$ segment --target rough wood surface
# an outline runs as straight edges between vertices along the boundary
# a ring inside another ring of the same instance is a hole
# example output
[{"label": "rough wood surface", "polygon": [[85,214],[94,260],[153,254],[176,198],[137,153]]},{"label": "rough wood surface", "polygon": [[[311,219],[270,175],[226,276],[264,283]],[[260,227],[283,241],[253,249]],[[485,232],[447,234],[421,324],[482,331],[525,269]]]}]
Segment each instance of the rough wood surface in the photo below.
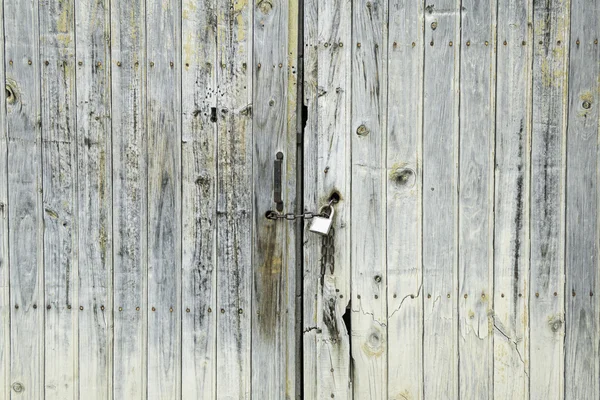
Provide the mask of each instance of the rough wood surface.
[{"label": "rough wood surface", "polygon": [[[530,212],[530,275],[529,308],[530,361],[529,376],[531,398],[562,399],[564,395],[564,243],[564,198],[565,194],[564,175],[566,165],[564,156],[566,128],[569,15],[570,1],[556,0],[534,0],[533,37],[532,106]],[[508,150],[514,153],[514,148]]]},{"label": "rough wood surface", "polygon": [[79,396],[87,396],[91,399],[107,399],[111,391],[113,374],[112,367],[113,350],[112,337],[113,304],[112,275],[112,163],[110,87],[110,17],[108,0],[85,0],[75,2],[76,53],[77,143],[77,205],[79,286],[78,291],[79,304],[75,304],[72,309],[78,314],[79,344],[78,352]]},{"label": "rough wood surface", "polygon": [[[6,108],[7,92],[0,92],[0,369],[0,395],[10,399],[10,287],[8,250],[9,252],[8,225],[8,143],[6,117]],[[2,3],[0,10],[0,82],[5,82],[5,62],[4,7]]]},{"label": "rough wood surface", "polygon": [[[423,159],[423,293],[424,297],[423,346],[424,398],[458,398],[458,323],[457,319],[458,289],[457,265],[458,183],[458,67],[460,43],[460,3],[453,0],[435,1],[427,0],[425,8],[425,38]],[[435,21],[436,29],[431,28]]]},{"label": "rough wood surface", "polygon": [[598,303],[599,293],[599,199],[599,165],[600,155],[598,149],[599,112],[600,48],[598,44],[600,33],[598,22],[600,15],[600,4],[596,2],[573,1],[571,5],[570,50],[568,85],[568,126],[566,144],[566,233],[565,237],[566,257],[566,327],[564,348],[565,352],[565,398],[570,399],[598,398],[600,392],[599,381],[599,372],[600,307]]},{"label": "rough wood surface", "polygon": [[112,0],[111,5],[111,57],[112,129],[113,224],[114,284],[114,381],[112,393],[115,398],[141,399],[146,397],[146,352],[147,310],[146,304],[147,276],[147,165],[147,139],[145,117],[145,3],[140,0],[122,2]]},{"label": "rough wood surface", "polygon": [[529,384],[528,339],[529,263],[528,239],[529,223],[529,148],[531,131],[530,108],[532,30],[531,25],[531,2],[499,0],[498,7],[496,135],[494,253],[494,307],[493,320],[494,342],[494,397],[518,399],[527,398]]},{"label": "rough wood surface", "polygon": [[146,110],[149,154],[148,161],[148,304],[150,310],[148,314],[148,398],[153,399],[181,398],[181,287],[182,283],[181,256],[181,82],[181,11],[179,3],[151,0],[146,2],[147,66],[147,106]]},{"label": "rough wood surface", "polygon": [[494,145],[495,45],[496,1],[463,0],[461,16],[460,92],[459,186],[458,211],[459,218],[458,245],[458,303],[459,335],[458,339],[459,359],[459,398],[493,398],[493,316],[493,240],[494,196]]},{"label": "rough wood surface", "polygon": [[185,0],[182,9],[182,202],[182,399],[216,398],[216,340],[216,327],[217,309],[216,302],[217,230],[216,207],[217,163],[216,156],[217,145],[215,117],[218,92],[216,81],[217,46],[216,31],[216,1]]},{"label": "rough wood surface", "polygon": [[76,399],[78,395],[74,361],[77,343],[75,313],[72,308],[76,284],[76,192],[76,152],[75,53],[74,3],[70,1],[50,1],[40,3],[41,107],[44,228],[44,286],[46,310],[44,341],[45,354],[44,399]]},{"label": "rough wood surface", "polygon": [[37,1],[24,1],[6,0],[4,4],[4,18],[6,92],[6,125],[8,140],[8,207],[10,290],[11,315],[10,320],[10,383],[13,389],[11,397],[24,392],[33,399],[42,398],[44,391],[44,324],[43,227],[41,137],[40,123],[41,107],[40,101],[39,16]]},{"label": "rough wood surface", "polygon": [[[217,360],[216,371],[217,381],[216,394],[218,398],[231,399],[250,399],[252,378],[251,370],[252,268],[252,192],[247,189],[252,187],[253,138],[252,121],[252,38],[253,32],[252,5],[245,1],[217,2],[217,71],[218,81],[215,95],[218,132],[217,219],[217,306],[219,310],[217,317]],[[270,187],[267,180],[258,190]],[[294,304],[287,304],[292,310]]]},{"label": "rough wood surface", "polygon": [[388,86],[387,169],[386,173],[387,191],[387,258],[388,380],[388,399],[423,399],[423,339],[422,244],[422,136],[423,86],[424,2],[395,0],[389,3]]}]

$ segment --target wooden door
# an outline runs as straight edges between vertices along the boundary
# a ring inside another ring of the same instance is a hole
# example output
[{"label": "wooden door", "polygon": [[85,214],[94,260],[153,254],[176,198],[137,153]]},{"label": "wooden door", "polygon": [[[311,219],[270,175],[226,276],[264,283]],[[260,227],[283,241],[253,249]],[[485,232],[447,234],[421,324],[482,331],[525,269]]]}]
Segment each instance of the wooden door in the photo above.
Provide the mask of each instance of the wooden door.
[{"label": "wooden door", "polygon": [[336,0],[328,1],[304,0],[304,104],[307,108],[304,138],[304,209],[315,210],[335,191],[341,196],[335,212],[335,268],[321,277],[321,239],[304,230],[304,397],[308,399],[444,399],[471,398],[592,399],[600,396],[598,275],[599,222],[598,85],[600,76],[598,20],[600,5],[590,0],[417,0]]}]

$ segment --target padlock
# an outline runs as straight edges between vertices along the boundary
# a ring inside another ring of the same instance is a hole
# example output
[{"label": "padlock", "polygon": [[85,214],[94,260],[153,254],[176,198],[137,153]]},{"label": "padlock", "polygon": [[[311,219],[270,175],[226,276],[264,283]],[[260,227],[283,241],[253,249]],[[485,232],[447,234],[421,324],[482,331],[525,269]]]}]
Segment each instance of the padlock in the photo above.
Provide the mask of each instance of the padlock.
[{"label": "padlock", "polygon": [[312,232],[325,236],[327,236],[332,226],[334,213],[334,207],[331,205],[327,205],[322,207],[319,211],[320,215],[327,206],[330,210],[330,213],[328,217],[316,216],[313,219],[309,229]]}]

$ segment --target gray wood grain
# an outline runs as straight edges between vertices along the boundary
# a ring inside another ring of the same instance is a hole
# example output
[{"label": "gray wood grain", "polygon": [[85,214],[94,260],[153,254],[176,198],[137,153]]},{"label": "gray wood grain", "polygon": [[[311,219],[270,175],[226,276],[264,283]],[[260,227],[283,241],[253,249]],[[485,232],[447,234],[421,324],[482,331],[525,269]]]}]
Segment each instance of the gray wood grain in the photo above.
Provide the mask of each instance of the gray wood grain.
[{"label": "gray wood grain", "polygon": [[181,45],[181,11],[179,3],[168,3],[158,0],[146,1],[147,57],[147,90],[148,168],[148,304],[150,308],[148,316],[148,399],[168,399],[181,397],[181,277],[181,136],[181,64],[182,60]]},{"label": "gray wood grain", "polygon": [[531,92],[531,72],[532,32],[529,24],[532,17],[531,2],[500,0],[498,4],[496,136],[494,254],[494,310],[493,319],[494,341],[494,397],[520,399],[528,397],[528,326],[529,248],[528,244],[529,220],[529,147],[531,131]]},{"label": "gray wood grain", "polygon": [[569,21],[570,1],[552,0],[534,0],[533,37],[532,108],[530,210],[530,273],[529,310],[530,360],[529,377],[531,398],[562,399],[564,395],[564,220],[565,213],[564,198],[566,190],[564,185],[566,124]]},{"label": "gray wood grain", "polygon": [[[10,313],[10,286],[8,254],[9,250],[8,227],[8,211],[7,207],[8,197],[8,143],[6,117],[6,106],[7,92],[0,92],[0,369],[0,395],[10,399]],[[6,83],[5,76],[4,4],[0,4],[0,82]]]},{"label": "gray wood grain", "polygon": [[77,388],[75,359],[77,343],[74,304],[74,293],[77,286],[76,273],[77,260],[76,221],[76,133],[75,72],[74,3],[70,1],[49,1],[40,3],[40,37],[42,142],[44,229],[44,278],[46,311],[44,347],[45,351],[44,382],[44,399],[77,399]]},{"label": "gray wood grain", "polygon": [[146,356],[147,308],[146,304],[147,278],[147,164],[147,140],[145,110],[146,103],[145,90],[145,2],[139,1],[111,1],[111,63],[112,125],[113,229],[113,244],[114,262],[113,267],[114,313],[114,352],[113,361],[114,379],[112,394],[115,398],[140,399],[146,397]]},{"label": "gray wood grain", "polygon": [[[219,2],[217,6],[217,71],[218,81],[215,95],[218,132],[217,169],[217,225],[217,305],[219,312],[217,319],[217,363],[216,367],[217,381],[216,394],[219,398],[250,399],[252,378],[251,368],[252,272],[252,192],[248,189],[252,187],[253,136],[252,131],[252,38],[253,32],[252,19],[253,7],[247,2]],[[271,187],[267,181],[258,190]]]},{"label": "gray wood grain", "polygon": [[6,91],[6,125],[8,140],[8,206],[10,290],[11,316],[10,325],[10,383],[13,389],[11,397],[26,391],[27,395],[35,399],[43,397],[44,337],[44,303],[42,195],[42,177],[40,116],[41,112],[40,93],[38,3],[33,1],[10,1],[4,2],[4,18]]},{"label": "gray wood grain", "polygon": [[571,8],[568,89],[568,126],[566,138],[566,268],[566,326],[564,347],[565,351],[565,398],[597,398],[600,393],[599,379],[600,373],[599,355],[600,323],[598,297],[599,293],[599,249],[598,212],[600,192],[598,188],[599,180],[598,126],[599,120],[598,84],[600,75],[600,48],[598,41],[600,34],[598,23],[600,16],[600,4],[596,2],[572,1]]},{"label": "gray wood grain", "polygon": [[[218,312],[216,301],[217,237],[216,195],[217,175],[217,131],[214,116],[218,96],[217,83],[217,1],[184,1],[182,12],[182,214],[182,311],[182,377],[182,399],[216,398],[217,371],[216,367],[217,353],[216,323]],[[229,366],[235,369],[235,362]],[[227,383],[233,386],[234,380]]]},{"label": "gray wood grain", "polygon": [[459,398],[493,398],[493,332],[490,328],[493,322],[492,312],[493,278],[494,160],[494,145],[495,45],[496,1],[463,0],[461,16],[460,93],[460,110],[458,227],[458,263],[459,375]]},{"label": "gray wood grain", "polygon": [[296,353],[295,338],[295,314],[295,223],[268,220],[264,217],[268,210],[274,209],[273,194],[273,163],[279,150],[283,153],[282,181],[284,210],[290,212],[295,210],[296,96],[296,84],[294,75],[297,50],[297,3],[293,1],[275,2],[265,2],[257,0],[254,4],[253,41],[252,137],[253,155],[253,232],[254,237],[252,261],[253,267],[252,314],[252,398],[271,399],[295,398],[297,390],[295,382]]},{"label": "gray wood grain", "polygon": [[[460,44],[460,3],[453,0],[440,1],[425,1],[425,37],[423,156],[423,287],[424,303],[423,340],[424,398],[458,398],[458,323],[457,319],[458,289],[457,263],[458,185],[458,65]],[[434,22],[437,29],[431,28]]]},{"label": "gray wood grain", "polygon": [[79,382],[79,396],[87,396],[91,399],[107,399],[112,388],[112,322],[113,318],[112,259],[112,171],[110,64],[110,17],[108,0],[86,0],[75,2],[76,52],[77,144],[77,194],[78,212],[77,216],[78,238],[79,286],[78,291],[79,303],[72,308],[78,313],[79,341],[78,357]]},{"label": "gray wood grain", "polygon": [[423,85],[424,1],[408,1],[394,0],[389,3],[388,79],[388,120],[386,156],[387,160],[387,197],[385,206],[387,210],[387,289],[388,349],[388,398],[395,399],[409,398],[414,399],[423,399],[423,327],[422,256],[422,191]]},{"label": "gray wood grain", "polygon": [[352,76],[352,118],[351,127],[352,143],[351,238],[352,310],[352,356],[354,365],[353,380],[355,398],[387,399],[387,336],[386,265],[387,249],[385,245],[386,219],[386,170],[385,166],[386,144],[386,122],[387,62],[383,62],[387,57],[387,3],[380,1],[360,1],[353,4],[352,15]]}]

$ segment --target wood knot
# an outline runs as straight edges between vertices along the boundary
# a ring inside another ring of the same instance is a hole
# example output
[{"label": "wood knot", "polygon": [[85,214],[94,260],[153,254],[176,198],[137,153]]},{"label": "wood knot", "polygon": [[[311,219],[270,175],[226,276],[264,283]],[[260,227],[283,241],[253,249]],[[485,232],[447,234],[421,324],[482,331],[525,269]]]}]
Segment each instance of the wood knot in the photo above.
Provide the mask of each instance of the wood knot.
[{"label": "wood knot", "polygon": [[416,181],[416,174],[414,170],[405,166],[400,165],[393,168],[390,174],[390,180],[394,182],[395,184],[399,186],[411,188],[415,185]]},{"label": "wood knot", "polygon": [[270,1],[266,0],[262,0],[256,5],[263,14],[267,14],[272,10],[273,6],[273,5]]},{"label": "wood knot", "polygon": [[360,136],[365,136],[369,134],[370,132],[368,128],[363,124],[361,124],[357,129],[356,133]]}]

